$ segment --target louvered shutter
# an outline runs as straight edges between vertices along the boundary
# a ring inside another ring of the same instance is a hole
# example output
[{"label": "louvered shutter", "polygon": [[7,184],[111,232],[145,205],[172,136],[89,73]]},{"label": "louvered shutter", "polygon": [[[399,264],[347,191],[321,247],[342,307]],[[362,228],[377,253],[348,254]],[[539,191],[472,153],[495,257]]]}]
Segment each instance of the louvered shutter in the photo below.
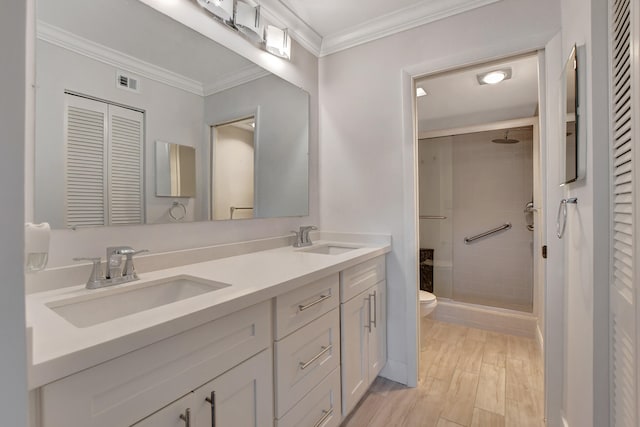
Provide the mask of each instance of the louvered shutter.
[{"label": "louvered shutter", "polygon": [[115,106],[109,105],[109,127],[110,131],[109,158],[109,223],[113,225],[142,224],[144,220],[143,215],[143,128],[143,113]]},{"label": "louvered shutter", "polygon": [[66,155],[65,200],[66,226],[70,228],[106,225],[106,201],[104,196],[106,182],[105,153],[107,105],[103,103],[74,96],[66,95]]},{"label": "louvered shutter", "polygon": [[634,220],[636,215],[634,166],[636,151],[635,145],[638,110],[637,104],[638,65],[632,54],[632,18],[638,3],[628,0],[610,0],[611,51],[612,135],[611,149],[613,178],[612,213],[612,273],[610,291],[610,358],[611,380],[611,426],[616,427],[638,427],[638,339],[636,326],[637,312],[637,290],[634,284],[636,260],[635,252],[637,235],[634,230]]}]

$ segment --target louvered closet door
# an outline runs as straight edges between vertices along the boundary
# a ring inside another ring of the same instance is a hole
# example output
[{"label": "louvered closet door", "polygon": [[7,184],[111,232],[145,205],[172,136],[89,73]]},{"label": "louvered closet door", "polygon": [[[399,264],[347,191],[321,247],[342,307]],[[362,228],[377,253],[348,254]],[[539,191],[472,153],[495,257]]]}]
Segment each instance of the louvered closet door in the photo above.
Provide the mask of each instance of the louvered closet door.
[{"label": "louvered closet door", "polygon": [[612,61],[611,75],[612,117],[612,184],[613,188],[612,203],[612,273],[610,291],[610,327],[611,423],[612,427],[637,427],[640,420],[638,405],[638,331],[637,327],[638,315],[636,275],[637,265],[637,233],[638,192],[636,188],[636,179],[638,117],[640,113],[638,102],[639,75],[637,52],[638,33],[637,14],[638,1],[632,0],[610,0],[611,57]]},{"label": "louvered closet door", "polygon": [[106,161],[107,119],[107,104],[71,95],[66,95],[65,140],[66,144],[65,207],[66,226],[69,228],[106,225],[107,221],[107,204],[104,196],[107,178]]},{"label": "louvered closet door", "polygon": [[143,113],[132,110],[110,105],[108,114],[109,130],[109,183],[108,187],[109,223],[113,225],[142,224],[144,220],[143,201]]}]

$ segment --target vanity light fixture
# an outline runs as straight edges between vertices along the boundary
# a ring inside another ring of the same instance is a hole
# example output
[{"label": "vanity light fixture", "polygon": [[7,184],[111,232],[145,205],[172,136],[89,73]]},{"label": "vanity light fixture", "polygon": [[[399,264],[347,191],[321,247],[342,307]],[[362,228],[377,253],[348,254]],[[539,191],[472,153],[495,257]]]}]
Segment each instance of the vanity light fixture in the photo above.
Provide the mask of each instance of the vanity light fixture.
[{"label": "vanity light fixture", "polygon": [[287,59],[290,59],[291,55],[291,38],[288,32],[288,28],[283,30],[272,25],[267,25],[265,31],[265,47],[268,52],[276,56]]},{"label": "vanity light fixture", "polygon": [[493,70],[485,73],[477,74],[477,79],[479,84],[482,85],[488,84],[493,85],[501,82],[505,80],[511,79],[512,73],[511,68],[502,68],[504,69]]},{"label": "vanity light fixture", "polygon": [[260,6],[253,6],[243,1],[237,1],[236,4],[234,19],[234,24],[236,28],[254,42],[259,43],[263,42],[264,29],[262,22],[260,10]]},{"label": "vanity light fixture", "polygon": [[426,96],[427,94],[427,92],[421,87],[417,87],[416,92],[416,96],[419,97]]},{"label": "vanity light fixture", "polygon": [[229,21],[233,18],[234,10],[234,0],[197,0],[198,4],[207,10],[220,19],[225,22]]}]

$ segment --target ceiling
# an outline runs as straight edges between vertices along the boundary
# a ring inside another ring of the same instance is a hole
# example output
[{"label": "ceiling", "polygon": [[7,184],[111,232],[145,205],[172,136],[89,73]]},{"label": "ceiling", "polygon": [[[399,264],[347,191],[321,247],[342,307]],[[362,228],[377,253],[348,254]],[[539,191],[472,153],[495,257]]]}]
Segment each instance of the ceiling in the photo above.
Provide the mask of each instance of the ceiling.
[{"label": "ceiling", "polygon": [[[531,54],[466,68],[423,78],[416,81],[416,86],[421,87],[427,92],[426,96],[419,97],[417,103],[419,132],[448,129],[536,116],[538,106],[538,97],[537,54]],[[479,85],[476,74],[507,67],[512,68],[512,78],[495,85]]]},{"label": "ceiling", "polygon": [[431,22],[497,2],[502,0],[322,0],[260,0],[267,20],[284,28],[289,28],[293,38],[310,51],[318,56],[323,56]]}]

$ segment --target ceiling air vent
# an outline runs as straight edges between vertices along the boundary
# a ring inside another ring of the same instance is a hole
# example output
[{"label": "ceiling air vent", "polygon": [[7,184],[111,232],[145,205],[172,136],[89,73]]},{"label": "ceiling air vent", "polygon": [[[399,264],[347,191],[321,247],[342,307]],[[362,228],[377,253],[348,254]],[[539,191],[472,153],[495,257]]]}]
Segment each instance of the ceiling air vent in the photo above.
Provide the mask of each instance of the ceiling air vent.
[{"label": "ceiling air vent", "polygon": [[127,75],[122,72],[118,71],[116,75],[116,85],[118,88],[132,91],[138,93],[140,92],[138,79],[131,76]]}]

